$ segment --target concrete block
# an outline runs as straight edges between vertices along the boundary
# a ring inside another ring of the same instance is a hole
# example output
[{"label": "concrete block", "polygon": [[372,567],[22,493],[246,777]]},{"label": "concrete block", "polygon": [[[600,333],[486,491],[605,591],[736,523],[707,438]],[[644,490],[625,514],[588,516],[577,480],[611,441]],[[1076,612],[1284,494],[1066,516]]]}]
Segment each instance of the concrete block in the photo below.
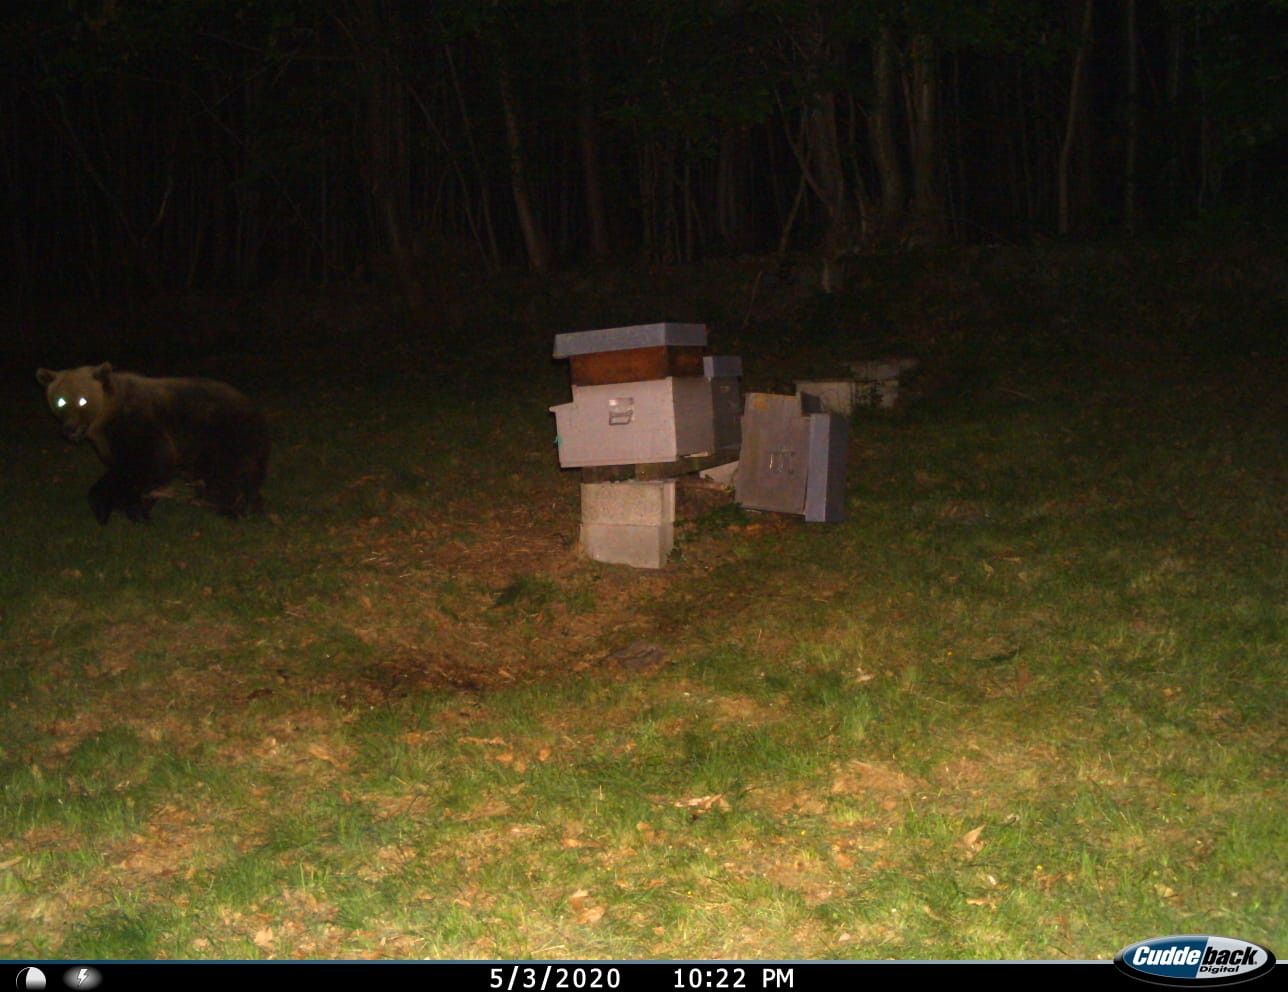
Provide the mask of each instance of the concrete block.
[{"label": "concrete block", "polygon": [[642,568],[658,569],[663,567],[674,545],[674,524],[651,525],[595,523],[583,522],[581,526],[581,545],[585,554],[593,560]]},{"label": "concrete block", "polygon": [[795,385],[797,393],[817,397],[821,405],[821,412],[834,413],[847,417],[852,414],[855,404],[856,383],[849,379],[836,379],[834,380],[796,380]]},{"label": "concrete block", "polygon": [[855,379],[870,382],[898,379],[901,375],[916,368],[919,360],[911,357],[889,357],[887,358],[848,363]]},{"label": "concrete block", "polygon": [[582,483],[581,488],[581,523],[623,525],[656,526],[675,523],[676,482],[672,479],[656,481],[630,481],[603,483]]}]

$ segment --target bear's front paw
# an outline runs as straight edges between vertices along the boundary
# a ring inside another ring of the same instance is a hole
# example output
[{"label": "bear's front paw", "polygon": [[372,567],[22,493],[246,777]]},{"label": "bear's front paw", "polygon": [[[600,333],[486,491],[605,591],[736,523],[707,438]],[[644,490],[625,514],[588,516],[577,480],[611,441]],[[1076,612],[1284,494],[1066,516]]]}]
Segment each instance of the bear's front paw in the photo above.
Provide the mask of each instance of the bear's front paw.
[{"label": "bear's front paw", "polygon": [[135,523],[146,523],[150,522],[150,511],[156,500],[145,499],[141,499],[128,505],[123,509],[128,519]]}]

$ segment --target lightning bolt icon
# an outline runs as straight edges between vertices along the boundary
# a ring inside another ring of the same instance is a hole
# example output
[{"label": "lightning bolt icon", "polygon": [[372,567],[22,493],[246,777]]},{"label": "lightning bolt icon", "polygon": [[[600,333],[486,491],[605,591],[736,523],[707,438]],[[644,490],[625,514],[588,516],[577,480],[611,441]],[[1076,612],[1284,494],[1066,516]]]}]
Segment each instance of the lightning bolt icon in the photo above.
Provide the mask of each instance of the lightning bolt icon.
[{"label": "lightning bolt icon", "polygon": [[87,975],[87,968],[82,968],[79,972],[76,981],[78,987],[83,983]]}]

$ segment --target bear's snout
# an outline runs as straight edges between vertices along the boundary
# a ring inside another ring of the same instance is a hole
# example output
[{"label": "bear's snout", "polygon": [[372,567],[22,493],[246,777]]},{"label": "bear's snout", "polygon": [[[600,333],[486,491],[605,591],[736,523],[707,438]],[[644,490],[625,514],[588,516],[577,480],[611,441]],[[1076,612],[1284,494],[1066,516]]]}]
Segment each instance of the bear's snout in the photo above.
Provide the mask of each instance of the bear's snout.
[{"label": "bear's snout", "polygon": [[78,443],[83,440],[87,429],[85,425],[73,423],[68,424],[64,424],[62,431],[64,437],[69,441],[74,443]]}]

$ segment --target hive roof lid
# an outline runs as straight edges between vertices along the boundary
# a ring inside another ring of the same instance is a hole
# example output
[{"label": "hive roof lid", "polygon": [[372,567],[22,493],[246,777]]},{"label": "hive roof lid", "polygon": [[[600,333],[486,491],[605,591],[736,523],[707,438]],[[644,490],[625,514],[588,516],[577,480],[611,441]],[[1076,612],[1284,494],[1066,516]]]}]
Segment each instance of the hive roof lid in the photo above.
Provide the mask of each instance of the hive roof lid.
[{"label": "hive roof lid", "polygon": [[663,346],[705,346],[707,342],[707,329],[705,324],[662,322],[560,334],[555,337],[554,357],[558,359],[601,352]]}]

